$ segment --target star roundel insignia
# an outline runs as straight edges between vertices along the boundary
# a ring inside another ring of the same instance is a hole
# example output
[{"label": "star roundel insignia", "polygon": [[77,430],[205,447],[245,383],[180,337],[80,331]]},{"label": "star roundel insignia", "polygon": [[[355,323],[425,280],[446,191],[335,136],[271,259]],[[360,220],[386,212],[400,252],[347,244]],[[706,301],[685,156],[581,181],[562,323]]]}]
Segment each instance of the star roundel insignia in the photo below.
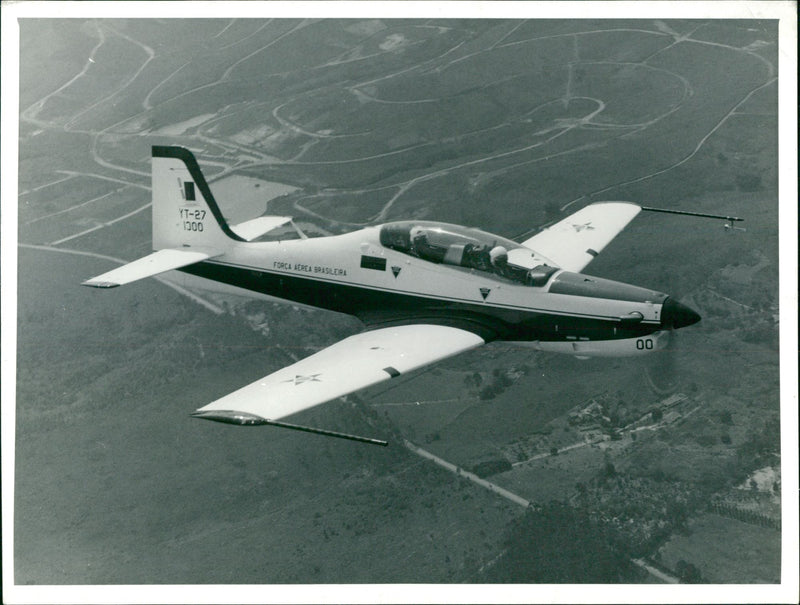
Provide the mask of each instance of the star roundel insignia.
[{"label": "star roundel insignia", "polygon": [[295,377],[287,380],[281,382],[293,382],[295,386],[302,384],[306,382],[321,382],[321,380],[317,377],[321,375],[321,373],[306,376],[302,375],[295,375]]},{"label": "star roundel insignia", "polygon": [[584,224],[574,224],[570,225],[577,231],[575,232],[579,232],[585,229],[586,230],[594,230],[594,228],[591,224],[591,221],[588,222]]}]

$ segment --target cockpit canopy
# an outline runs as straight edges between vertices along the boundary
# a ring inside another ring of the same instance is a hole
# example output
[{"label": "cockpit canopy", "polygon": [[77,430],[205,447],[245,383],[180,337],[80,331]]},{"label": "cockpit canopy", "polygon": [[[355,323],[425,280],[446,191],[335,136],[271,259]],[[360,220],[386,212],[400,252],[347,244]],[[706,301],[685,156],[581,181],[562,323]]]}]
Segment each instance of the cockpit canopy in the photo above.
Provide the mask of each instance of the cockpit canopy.
[{"label": "cockpit canopy", "polygon": [[526,250],[522,246],[505,238],[472,228],[432,221],[403,221],[385,224],[380,231],[380,243],[385,247],[432,262],[474,269],[493,274],[523,284],[540,287],[546,284],[549,278],[558,268],[543,264],[532,267],[526,267],[509,262],[509,252],[513,250]]}]

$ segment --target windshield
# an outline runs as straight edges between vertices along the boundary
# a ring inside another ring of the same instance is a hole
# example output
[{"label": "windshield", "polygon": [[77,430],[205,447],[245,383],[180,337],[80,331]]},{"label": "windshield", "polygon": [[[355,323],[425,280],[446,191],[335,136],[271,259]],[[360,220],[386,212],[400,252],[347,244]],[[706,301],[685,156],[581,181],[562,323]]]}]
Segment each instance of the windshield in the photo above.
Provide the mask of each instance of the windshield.
[{"label": "windshield", "polygon": [[445,223],[426,221],[403,221],[384,225],[380,232],[380,243],[388,248],[415,256],[434,263],[441,263],[484,271],[508,279],[529,285],[540,286],[545,284],[556,268],[542,265],[533,268],[514,265],[508,262],[508,251],[524,248],[508,239],[479,230]]}]

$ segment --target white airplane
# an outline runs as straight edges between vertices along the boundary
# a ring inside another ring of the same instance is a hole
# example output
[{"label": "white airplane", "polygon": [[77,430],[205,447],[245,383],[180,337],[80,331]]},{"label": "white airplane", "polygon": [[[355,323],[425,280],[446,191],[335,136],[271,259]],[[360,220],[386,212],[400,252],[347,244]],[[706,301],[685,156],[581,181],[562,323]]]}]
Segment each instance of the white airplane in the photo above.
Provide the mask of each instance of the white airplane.
[{"label": "white airplane", "polygon": [[[538,350],[572,354],[580,357],[641,355],[666,347],[669,330],[690,326],[701,319],[696,312],[664,293],[580,273],[643,208],[629,202],[599,202],[584,208],[520,243],[476,229],[439,222],[411,220],[387,223],[336,236],[309,238],[288,217],[264,216],[233,226],[226,222],[192,153],[181,147],[154,146],[152,152],[153,253],[83,283],[88,286],[111,288],[173,269],[297,303],[356,315],[368,328],[196,410],[194,417],[241,425],[274,425],[384,445],[385,441],[289,423],[282,420],[301,411],[496,340],[516,342]],[[702,214],[732,222],[737,218]]]}]

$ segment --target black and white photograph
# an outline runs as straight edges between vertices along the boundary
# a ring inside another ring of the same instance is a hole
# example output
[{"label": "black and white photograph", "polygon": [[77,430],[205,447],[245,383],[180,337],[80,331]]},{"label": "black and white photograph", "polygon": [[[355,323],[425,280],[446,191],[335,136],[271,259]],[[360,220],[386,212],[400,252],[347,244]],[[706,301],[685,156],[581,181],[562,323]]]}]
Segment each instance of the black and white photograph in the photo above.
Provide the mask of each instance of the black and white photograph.
[{"label": "black and white photograph", "polygon": [[797,277],[796,4],[788,2],[560,3],[320,3],[72,3],[3,4],[3,418],[3,602],[792,602],[797,596]]}]

